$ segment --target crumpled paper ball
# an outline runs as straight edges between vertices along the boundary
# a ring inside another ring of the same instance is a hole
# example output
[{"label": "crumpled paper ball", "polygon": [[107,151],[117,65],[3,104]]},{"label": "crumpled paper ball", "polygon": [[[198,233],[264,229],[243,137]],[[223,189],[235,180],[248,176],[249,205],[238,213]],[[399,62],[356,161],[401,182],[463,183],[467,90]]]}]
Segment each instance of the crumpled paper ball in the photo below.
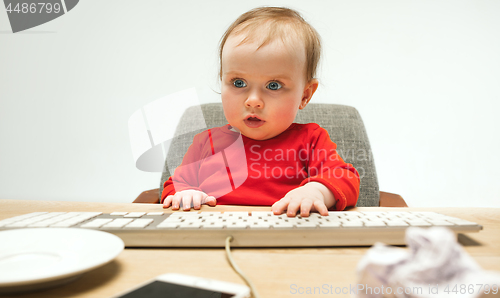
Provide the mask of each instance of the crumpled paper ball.
[{"label": "crumpled paper ball", "polygon": [[356,296],[360,298],[375,298],[382,297],[413,298],[428,297],[432,298],[443,297],[455,297],[468,298],[491,297],[486,294],[500,297],[500,274],[496,272],[483,270],[467,253],[457,242],[455,234],[449,229],[442,227],[425,228],[409,227],[406,232],[406,241],[408,249],[389,246],[377,242],[367,253],[359,263],[357,268],[358,282]]}]

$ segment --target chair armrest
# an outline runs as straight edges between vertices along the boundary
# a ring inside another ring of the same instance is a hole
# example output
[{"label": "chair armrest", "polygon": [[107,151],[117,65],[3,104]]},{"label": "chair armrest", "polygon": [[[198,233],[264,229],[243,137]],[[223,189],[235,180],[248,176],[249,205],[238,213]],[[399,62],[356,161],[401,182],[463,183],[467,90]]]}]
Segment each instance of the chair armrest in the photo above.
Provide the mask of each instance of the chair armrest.
[{"label": "chair armrest", "polygon": [[400,195],[391,193],[385,192],[380,191],[380,194],[379,207],[408,207],[408,206],[404,200]]},{"label": "chair armrest", "polygon": [[133,202],[134,203],[149,203],[151,204],[160,203],[159,198],[159,188],[155,189],[153,189],[142,192]]}]

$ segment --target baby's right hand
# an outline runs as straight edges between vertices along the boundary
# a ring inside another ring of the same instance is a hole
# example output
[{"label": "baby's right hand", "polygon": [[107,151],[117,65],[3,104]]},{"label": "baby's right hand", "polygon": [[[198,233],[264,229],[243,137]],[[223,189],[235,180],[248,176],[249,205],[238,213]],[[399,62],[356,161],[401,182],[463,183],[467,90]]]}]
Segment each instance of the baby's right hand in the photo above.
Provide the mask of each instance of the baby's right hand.
[{"label": "baby's right hand", "polygon": [[195,190],[184,190],[173,194],[175,195],[170,195],[166,197],[163,204],[163,208],[167,208],[171,205],[173,210],[178,210],[181,202],[182,202],[183,210],[188,212],[191,208],[192,205],[195,210],[200,210],[202,204],[206,204],[210,206],[216,206],[216,197],[210,196],[205,193],[201,191]]}]

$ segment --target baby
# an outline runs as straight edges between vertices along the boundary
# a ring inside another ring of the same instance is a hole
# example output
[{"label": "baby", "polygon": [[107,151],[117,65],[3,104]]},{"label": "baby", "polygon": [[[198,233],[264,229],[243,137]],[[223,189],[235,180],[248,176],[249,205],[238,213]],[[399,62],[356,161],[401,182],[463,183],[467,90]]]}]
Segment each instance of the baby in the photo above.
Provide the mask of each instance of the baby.
[{"label": "baby", "polygon": [[[229,27],[222,38],[219,51],[220,63],[221,97],[225,116],[229,124],[225,126],[207,130],[195,136],[180,166],[165,184],[161,199],[164,208],[179,209],[182,203],[182,210],[199,209],[202,204],[213,206],[219,204],[272,206],[273,214],[281,214],[286,211],[287,215],[293,217],[299,212],[301,216],[308,216],[312,210],[328,216],[328,210],[340,210],[356,204],[359,193],[359,175],[352,165],[345,163],[336,152],[336,145],[330,140],[328,132],[315,123],[303,124],[293,123],[299,109],[304,109],[319,86],[315,74],[320,56],[320,38],[316,31],[294,10],[275,7],[260,7],[244,13]],[[228,148],[233,146],[239,138],[242,142],[243,158],[237,159]],[[238,169],[230,166],[236,160],[240,160],[244,165]],[[226,181],[229,174],[230,183],[224,184],[222,176]]]}]

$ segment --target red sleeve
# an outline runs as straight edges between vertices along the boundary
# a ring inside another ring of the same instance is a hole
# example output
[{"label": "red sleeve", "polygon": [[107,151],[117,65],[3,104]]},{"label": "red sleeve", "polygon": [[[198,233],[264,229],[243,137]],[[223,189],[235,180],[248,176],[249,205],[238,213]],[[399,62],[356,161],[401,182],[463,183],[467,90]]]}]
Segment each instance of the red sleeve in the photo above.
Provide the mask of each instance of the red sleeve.
[{"label": "red sleeve", "polygon": [[164,184],[164,188],[162,193],[160,202],[163,203],[164,199],[169,195],[173,195],[177,192],[188,189],[201,190],[199,187],[198,174],[201,159],[201,150],[203,135],[205,133],[199,133],[193,139],[193,143],[189,147],[183,158],[181,165],[175,169],[175,175],[170,176],[168,180]]},{"label": "red sleeve", "polygon": [[309,182],[319,182],[326,186],[333,194],[336,201],[334,210],[339,211],[343,210],[347,207],[356,205],[359,194],[360,179],[357,170],[350,164],[345,163],[336,150],[336,144],[332,142],[326,130],[318,126],[312,133],[311,140],[311,155],[308,166],[309,178],[303,180],[300,186],[302,186]]}]

